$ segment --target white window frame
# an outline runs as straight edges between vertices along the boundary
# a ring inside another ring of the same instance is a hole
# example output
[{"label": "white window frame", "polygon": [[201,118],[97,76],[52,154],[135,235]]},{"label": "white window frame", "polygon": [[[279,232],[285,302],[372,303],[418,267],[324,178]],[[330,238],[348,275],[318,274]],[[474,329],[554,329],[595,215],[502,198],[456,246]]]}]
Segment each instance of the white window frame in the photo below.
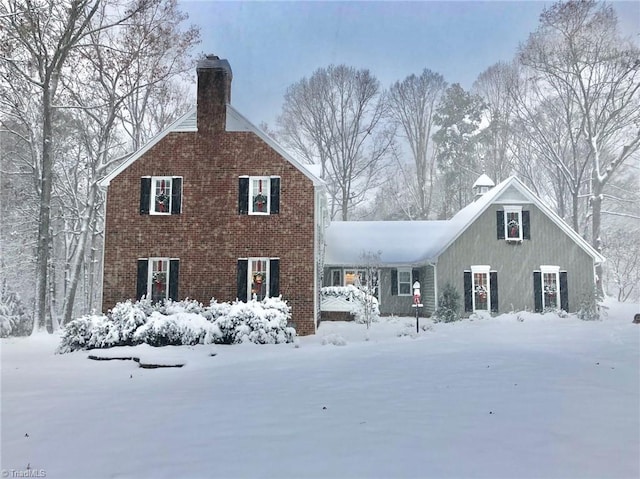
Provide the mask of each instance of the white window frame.
[{"label": "white window frame", "polygon": [[[269,215],[271,210],[271,204],[270,206],[271,196],[271,177],[267,176],[250,176],[249,181],[248,214],[251,215]],[[253,183],[261,180],[263,181],[263,188],[262,192],[265,197],[266,195],[266,211],[263,212],[253,211],[253,199],[256,188]]]},{"label": "white window frame", "polygon": [[546,304],[547,302],[547,295],[545,291],[545,274],[551,274],[555,275],[556,292],[555,297],[555,309],[561,309],[560,296],[560,284],[559,277],[560,267],[555,265],[540,265],[541,276],[542,306],[543,310],[550,306]]},{"label": "white window frame", "polygon": [[[397,268],[397,286],[398,296],[413,296],[412,283],[412,268]],[[408,293],[401,293],[401,284],[408,284]],[[401,281],[401,273],[408,273],[409,277],[409,281]]]},{"label": "white window frame", "polygon": [[[491,312],[491,277],[490,273],[491,269],[489,265],[471,265],[472,289],[472,306],[473,312],[482,311]],[[476,285],[475,274],[482,274],[486,275],[486,289],[487,299],[486,301],[487,309],[476,309]]]},{"label": "white window frame", "polygon": [[[523,241],[523,233],[522,210],[522,206],[504,206],[504,235],[506,241]],[[509,237],[509,222],[508,217],[510,213],[516,213],[518,220],[518,237]]]},{"label": "white window frame", "polygon": [[148,260],[147,294],[147,298],[153,301],[154,269],[154,262],[162,261],[166,266],[164,272],[166,276],[164,298],[161,299],[167,300],[169,296],[170,267],[172,258],[166,257],[149,257]]},{"label": "white window frame", "polygon": [[257,297],[252,291],[252,281],[254,272],[253,269],[253,261],[265,261],[265,269],[264,271],[266,276],[263,281],[265,285],[265,295],[263,299],[269,297],[270,265],[270,260],[273,258],[265,257],[249,257],[247,263],[247,298],[251,300],[252,299],[256,299]]},{"label": "white window frame", "polygon": [[[149,215],[171,215],[172,207],[172,198],[174,182],[174,177],[168,176],[151,176],[151,187],[150,196]],[[156,211],[156,195],[157,183],[163,180],[169,181],[170,187],[169,185],[168,202],[168,206],[167,211],[163,212],[159,211]]]}]

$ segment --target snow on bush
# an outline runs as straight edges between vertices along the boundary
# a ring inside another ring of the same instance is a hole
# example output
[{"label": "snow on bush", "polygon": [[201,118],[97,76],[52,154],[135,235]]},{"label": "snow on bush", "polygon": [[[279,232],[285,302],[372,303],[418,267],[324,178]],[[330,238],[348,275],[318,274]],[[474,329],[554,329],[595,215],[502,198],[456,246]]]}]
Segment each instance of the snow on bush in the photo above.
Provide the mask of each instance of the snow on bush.
[{"label": "snow on bush", "polygon": [[360,323],[367,323],[366,313],[368,304],[370,306],[371,316],[371,321],[375,322],[379,320],[380,316],[378,300],[372,295],[368,294],[352,285],[331,287],[323,287],[321,290],[321,298],[334,297],[342,299],[349,304],[349,313],[353,314],[355,322]]},{"label": "snow on bush", "polygon": [[322,339],[321,344],[324,345],[331,344],[337,346],[344,346],[348,343],[347,342],[343,337],[335,333],[334,333],[326,335]]},{"label": "snow on bush", "polygon": [[17,336],[24,336],[31,333],[33,321],[29,316],[18,294],[9,290],[8,286],[5,283],[0,290],[0,337]]},{"label": "snow on bush", "polygon": [[184,345],[207,344],[214,342],[214,338],[218,335],[218,330],[212,323],[199,314],[186,312],[177,312],[167,316],[156,311],[151,314],[146,323],[139,327],[134,334],[134,338],[136,342],[148,344],[152,346]]},{"label": "snow on bush", "polygon": [[210,305],[206,307],[196,301],[188,300],[177,302],[168,301],[162,304],[153,304],[146,299],[136,302],[129,300],[118,304],[106,315],[87,315],[70,322],[66,325],[58,352],[65,353],[83,349],[103,348],[146,343],[154,346],[208,344],[234,344],[244,342],[252,342],[260,344],[273,344],[293,342],[296,334],[295,329],[287,326],[291,317],[290,309],[286,302],[280,298],[268,298],[263,301],[220,303],[212,299]]}]

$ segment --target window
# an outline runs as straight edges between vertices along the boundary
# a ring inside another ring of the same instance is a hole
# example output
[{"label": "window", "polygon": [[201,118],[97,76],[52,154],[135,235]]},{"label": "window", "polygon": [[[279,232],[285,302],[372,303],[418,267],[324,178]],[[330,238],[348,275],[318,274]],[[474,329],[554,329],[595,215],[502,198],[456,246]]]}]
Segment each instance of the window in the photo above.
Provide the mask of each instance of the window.
[{"label": "window", "polygon": [[402,296],[407,295],[412,295],[412,286],[411,269],[398,269],[398,295]]},{"label": "window", "polygon": [[330,286],[336,287],[338,286],[342,286],[342,271],[338,269],[334,269],[332,270],[331,271],[331,281]]},{"label": "window", "polygon": [[239,178],[238,213],[252,215],[266,215],[279,213],[280,181],[280,177],[269,177],[267,176],[255,177],[244,176]]},{"label": "window", "polygon": [[491,271],[488,265],[471,266],[471,271],[464,271],[464,292],[465,312],[486,311],[490,311],[496,313],[499,311],[498,292],[498,282],[497,271]]},{"label": "window", "polygon": [[182,177],[141,177],[140,204],[140,214],[164,215],[181,214]]},{"label": "window", "polygon": [[534,271],[534,300],[536,312],[541,312],[547,309],[561,309],[565,311],[569,311],[568,298],[567,271],[560,271],[559,266],[545,265],[541,265],[540,271]]},{"label": "window", "polygon": [[512,242],[521,242],[523,239],[530,240],[530,216],[528,210],[523,210],[521,206],[505,206],[502,210],[496,211],[497,219],[497,235],[498,239],[503,239]]},{"label": "window", "polygon": [[138,299],[145,297],[156,303],[167,299],[178,300],[178,294],[179,260],[168,258],[142,258],[138,260],[137,295]]},{"label": "window", "polygon": [[393,268],[391,271],[391,292],[392,296],[413,296],[413,291],[412,286],[414,282],[420,281],[420,270],[416,268]]},{"label": "window", "polygon": [[268,297],[275,297],[279,296],[279,259],[275,258],[257,258],[238,259],[237,286],[238,299],[245,302],[252,299],[260,301]]}]

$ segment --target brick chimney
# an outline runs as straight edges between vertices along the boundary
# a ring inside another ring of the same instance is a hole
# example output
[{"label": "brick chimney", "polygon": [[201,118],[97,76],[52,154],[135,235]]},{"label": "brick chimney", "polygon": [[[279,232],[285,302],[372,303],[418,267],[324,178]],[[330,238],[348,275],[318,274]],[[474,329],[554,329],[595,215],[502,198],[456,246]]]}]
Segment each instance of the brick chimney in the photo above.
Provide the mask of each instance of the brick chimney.
[{"label": "brick chimney", "polygon": [[230,103],[232,74],[229,62],[214,55],[206,55],[204,59],[199,60],[197,66],[197,125],[200,132],[224,131],[226,120],[226,105]]}]

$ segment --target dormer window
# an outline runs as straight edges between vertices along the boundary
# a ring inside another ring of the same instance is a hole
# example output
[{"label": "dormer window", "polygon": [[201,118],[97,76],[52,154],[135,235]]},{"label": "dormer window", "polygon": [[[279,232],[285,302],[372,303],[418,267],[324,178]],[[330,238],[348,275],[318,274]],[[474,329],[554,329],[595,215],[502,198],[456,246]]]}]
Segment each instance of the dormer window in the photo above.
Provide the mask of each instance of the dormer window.
[{"label": "dormer window", "polygon": [[496,211],[497,221],[497,238],[500,240],[505,240],[512,243],[517,243],[530,239],[530,216],[528,210],[523,210],[522,206],[517,206],[505,205],[503,208]]}]

